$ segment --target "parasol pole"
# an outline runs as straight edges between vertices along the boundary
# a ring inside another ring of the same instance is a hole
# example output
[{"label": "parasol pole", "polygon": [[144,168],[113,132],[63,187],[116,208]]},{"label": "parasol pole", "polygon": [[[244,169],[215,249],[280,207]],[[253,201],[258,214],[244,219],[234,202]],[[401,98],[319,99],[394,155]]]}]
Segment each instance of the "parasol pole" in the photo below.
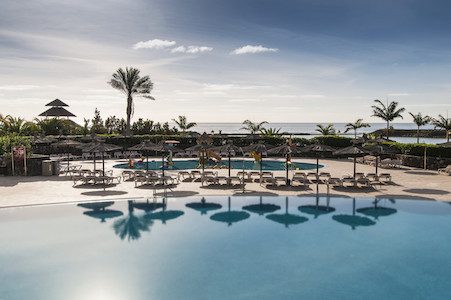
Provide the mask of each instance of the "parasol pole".
[{"label": "parasol pole", "polygon": [[228,171],[228,176],[230,179],[231,173],[231,153],[229,150],[228,155],[228,164],[229,162]]},{"label": "parasol pole", "polygon": [[354,172],[353,177],[355,181],[356,171],[356,158],[355,155],[353,159],[354,167]]}]

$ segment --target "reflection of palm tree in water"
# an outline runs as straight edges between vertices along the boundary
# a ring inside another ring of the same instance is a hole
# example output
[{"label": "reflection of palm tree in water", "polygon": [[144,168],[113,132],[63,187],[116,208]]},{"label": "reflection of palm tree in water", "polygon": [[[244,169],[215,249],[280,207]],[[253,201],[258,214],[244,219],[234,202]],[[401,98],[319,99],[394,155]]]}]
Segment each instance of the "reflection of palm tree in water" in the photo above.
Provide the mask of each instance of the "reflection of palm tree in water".
[{"label": "reflection of palm tree in water", "polygon": [[113,225],[116,234],[123,240],[127,237],[127,241],[133,240],[138,240],[141,236],[141,231],[150,231],[150,227],[154,222],[150,219],[142,217],[138,217],[134,215],[133,201],[129,199],[128,204],[128,215],[115,221]]}]

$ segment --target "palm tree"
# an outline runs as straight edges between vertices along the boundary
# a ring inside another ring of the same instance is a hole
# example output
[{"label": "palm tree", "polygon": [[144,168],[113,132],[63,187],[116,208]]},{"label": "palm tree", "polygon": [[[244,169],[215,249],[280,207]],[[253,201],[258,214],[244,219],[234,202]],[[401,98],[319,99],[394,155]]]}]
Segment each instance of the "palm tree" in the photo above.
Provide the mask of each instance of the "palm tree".
[{"label": "palm tree", "polygon": [[435,127],[436,128],[440,128],[445,129],[447,142],[449,142],[449,134],[451,130],[451,118],[445,118],[445,117],[441,115],[440,114],[438,119],[432,119],[432,123]]},{"label": "palm tree", "polygon": [[268,123],[267,121],[263,121],[257,124],[258,123],[253,123],[253,122],[249,120],[245,120],[242,124],[246,125],[240,129],[242,129],[250,131],[251,134],[260,133],[264,130],[264,129],[263,125]]},{"label": "palm tree", "polygon": [[189,129],[197,125],[197,123],[193,122],[188,123],[187,120],[186,116],[178,116],[178,120],[174,119],[172,119],[182,131],[183,134]]},{"label": "palm tree", "polygon": [[428,116],[427,115],[423,117],[420,111],[417,115],[416,113],[416,115],[411,112],[408,113],[413,117],[413,121],[417,126],[417,143],[419,143],[419,138],[420,132],[419,134],[420,126],[423,126],[431,122],[432,118]]},{"label": "palm tree", "polygon": [[267,128],[269,129],[263,128],[261,131],[264,136],[271,137],[280,137],[288,134],[285,132],[280,132],[281,128]]},{"label": "palm tree", "polygon": [[345,133],[349,131],[350,130],[354,130],[354,133],[356,139],[357,137],[357,129],[370,127],[370,124],[366,123],[362,123],[363,119],[359,119],[354,123],[350,123],[346,124],[346,128]]},{"label": "palm tree", "polygon": [[138,96],[149,99],[154,100],[156,99],[150,95],[153,88],[153,84],[149,76],[139,77],[140,70],[130,67],[126,67],[125,72],[121,67],[112,75],[112,79],[108,82],[112,87],[119,90],[127,95],[127,102],[126,115],[127,113],[126,131],[125,135],[128,136],[130,135],[130,121],[133,114],[133,96]]},{"label": "palm tree", "polygon": [[315,130],[321,133],[323,135],[335,135],[335,127],[334,129],[333,124],[328,124],[327,126],[317,125],[315,126],[319,127]]},{"label": "palm tree", "polygon": [[397,109],[398,103],[398,102],[393,101],[386,105],[379,100],[378,101],[377,99],[373,101],[379,104],[379,106],[374,105],[372,106],[373,110],[373,115],[371,116],[375,116],[380,118],[387,122],[387,131],[386,136],[388,140],[389,137],[389,122],[394,120],[394,119],[399,117],[403,118],[401,114],[405,111],[405,108],[401,108]]},{"label": "palm tree", "polygon": [[0,124],[1,122],[2,126],[0,126],[0,131],[4,131],[6,132],[10,126],[9,118],[11,118],[11,116],[9,115],[3,116],[1,113],[0,116]]}]

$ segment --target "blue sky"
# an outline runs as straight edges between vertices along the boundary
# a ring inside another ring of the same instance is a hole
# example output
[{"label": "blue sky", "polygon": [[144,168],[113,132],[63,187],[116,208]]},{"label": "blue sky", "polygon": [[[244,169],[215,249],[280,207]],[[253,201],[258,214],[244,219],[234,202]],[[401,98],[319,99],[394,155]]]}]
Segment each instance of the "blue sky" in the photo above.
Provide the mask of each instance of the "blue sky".
[{"label": "blue sky", "polygon": [[[291,1],[141,0],[78,1],[71,3],[53,0],[36,0],[30,1],[0,0],[0,113],[24,117],[31,120],[45,109],[44,105],[56,98],[66,101],[79,123],[85,118],[92,118],[96,106],[104,118],[110,115],[125,117],[125,97],[106,83],[117,68],[131,66],[141,69],[142,75],[149,75],[154,83],[153,94],[157,101],[135,98],[135,120],[140,117],[160,121],[169,121],[179,115],[186,115],[189,121],[204,122],[240,122],[244,120],[279,122],[352,122],[361,117],[368,122],[380,122],[370,114],[374,99],[398,101],[408,111],[436,116],[451,110],[451,20],[448,16],[451,6],[447,1],[361,1],[355,0],[333,1]],[[403,122],[411,122],[411,117],[405,113]]]}]

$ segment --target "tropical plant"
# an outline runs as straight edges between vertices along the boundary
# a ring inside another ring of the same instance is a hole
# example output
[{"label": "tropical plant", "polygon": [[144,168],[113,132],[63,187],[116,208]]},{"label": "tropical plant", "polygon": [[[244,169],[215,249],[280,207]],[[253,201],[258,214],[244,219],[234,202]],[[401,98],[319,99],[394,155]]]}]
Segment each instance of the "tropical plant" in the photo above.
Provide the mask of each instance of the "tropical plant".
[{"label": "tropical plant", "polygon": [[323,135],[335,135],[335,127],[334,129],[333,124],[329,124],[326,126],[320,125],[316,125],[318,128],[315,130],[321,133]]},{"label": "tropical plant", "polygon": [[420,127],[425,125],[431,122],[432,120],[432,118],[426,115],[427,116],[422,116],[421,112],[420,112],[417,114],[416,115],[411,112],[408,113],[413,117],[413,121],[417,126],[417,143],[419,143],[420,129]]},{"label": "tropical plant", "polygon": [[156,99],[150,95],[153,88],[153,84],[149,76],[145,76],[141,77],[139,75],[140,71],[138,69],[130,67],[126,67],[125,72],[121,67],[115,72],[117,73],[112,74],[112,79],[108,83],[114,88],[122,92],[127,95],[127,102],[126,113],[127,117],[126,126],[126,130],[125,135],[128,136],[130,135],[130,126],[131,118],[133,114],[134,107],[133,100],[133,96],[138,96],[149,99],[154,100]]},{"label": "tropical plant", "polygon": [[91,131],[91,132],[98,133],[106,133],[107,131],[105,127],[104,128],[104,123],[101,117],[100,112],[96,107],[95,109],[94,116],[91,121],[92,122]]},{"label": "tropical plant", "polygon": [[346,124],[346,128],[345,133],[349,131],[350,130],[354,130],[354,137],[357,138],[357,130],[361,128],[365,128],[370,127],[370,124],[366,123],[362,123],[363,119],[358,119],[356,122],[352,123],[350,123]]},{"label": "tropical plant", "polygon": [[280,137],[287,134],[286,132],[280,132],[281,128],[263,128],[261,131],[264,136],[269,137]]},{"label": "tropical plant", "polygon": [[106,128],[108,133],[110,134],[119,132],[119,128],[120,120],[114,116],[109,116],[105,121],[105,128]]},{"label": "tropical plant", "polygon": [[11,117],[10,115],[2,116],[4,115],[0,114],[0,121],[4,126],[9,127],[10,125],[10,124],[8,120],[9,117]]},{"label": "tropical plant", "polygon": [[386,105],[379,100],[378,101],[377,99],[373,101],[376,102],[379,106],[374,105],[372,106],[373,110],[373,115],[371,116],[375,116],[380,118],[387,122],[386,137],[389,138],[389,123],[398,117],[403,118],[401,114],[405,111],[405,108],[397,108],[398,104],[398,102],[393,101]]},{"label": "tropical plant", "polygon": [[449,142],[449,134],[451,130],[451,118],[446,118],[440,114],[438,117],[438,119],[432,119],[432,123],[435,127],[436,128],[441,128],[445,130],[447,142]]},{"label": "tropical plant", "polygon": [[261,133],[264,129],[263,125],[268,123],[267,121],[263,121],[259,123],[253,123],[253,122],[249,120],[246,120],[241,124],[246,125],[240,129],[250,131],[251,134]]},{"label": "tropical plant", "polygon": [[185,131],[197,125],[197,123],[193,122],[188,123],[187,120],[186,116],[178,116],[178,120],[174,119],[172,119],[176,124],[182,131],[182,133],[183,133],[187,132]]}]

